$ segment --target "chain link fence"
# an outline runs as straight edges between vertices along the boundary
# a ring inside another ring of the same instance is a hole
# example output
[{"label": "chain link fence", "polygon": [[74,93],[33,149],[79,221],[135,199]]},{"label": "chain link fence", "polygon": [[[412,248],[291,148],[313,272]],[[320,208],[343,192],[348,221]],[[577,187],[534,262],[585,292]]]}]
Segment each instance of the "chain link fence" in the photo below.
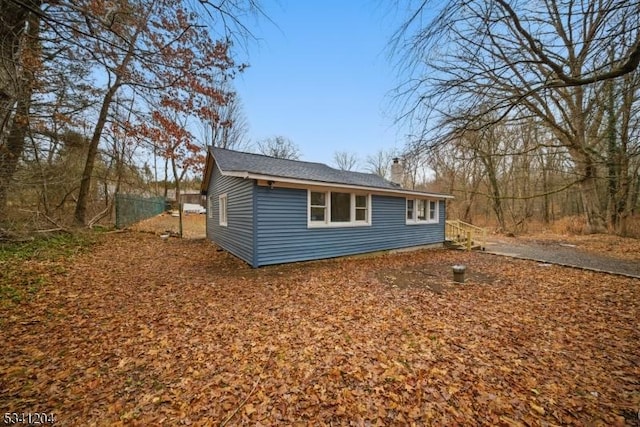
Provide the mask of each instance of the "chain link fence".
[{"label": "chain link fence", "polygon": [[123,194],[118,193],[115,197],[116,228],[120,229],[126,227],[143,220],[160,214],[166,210],[166,203],[164,197],[144,197],[135,195]]}]

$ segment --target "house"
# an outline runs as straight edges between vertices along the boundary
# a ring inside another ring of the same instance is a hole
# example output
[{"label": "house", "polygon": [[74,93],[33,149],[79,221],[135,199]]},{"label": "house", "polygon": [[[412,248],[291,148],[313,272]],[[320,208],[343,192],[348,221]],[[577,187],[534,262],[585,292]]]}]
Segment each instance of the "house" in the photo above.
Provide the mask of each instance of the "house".
[{"label": "house", "polygon": [[[369,252],[444,243],[445,238],[445,200],[453,197],[448,195],[403,189],[399,185],[372,174],[337,170],[321,163],[288,160],[218,148],[209,148],[201,190],[207,197],[207,236],[219,246],[255,267],[273,264],[328,258]],[[397,176],[401,167],[396,158],[392,175]]]}]

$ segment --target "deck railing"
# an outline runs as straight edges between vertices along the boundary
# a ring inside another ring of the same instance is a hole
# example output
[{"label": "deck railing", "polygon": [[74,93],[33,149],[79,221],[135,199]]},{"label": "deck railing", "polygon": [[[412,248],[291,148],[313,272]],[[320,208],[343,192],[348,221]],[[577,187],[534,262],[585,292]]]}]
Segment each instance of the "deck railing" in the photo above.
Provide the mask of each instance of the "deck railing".
[{"label": "deck railing", "polygon": [[459,220],[447,220],[445,226],[445,239],[459,245],[464,246],[467,250],[471,250],[474,247],[479,247],[484,250],[486,242],[486,229],[469,224]]}]

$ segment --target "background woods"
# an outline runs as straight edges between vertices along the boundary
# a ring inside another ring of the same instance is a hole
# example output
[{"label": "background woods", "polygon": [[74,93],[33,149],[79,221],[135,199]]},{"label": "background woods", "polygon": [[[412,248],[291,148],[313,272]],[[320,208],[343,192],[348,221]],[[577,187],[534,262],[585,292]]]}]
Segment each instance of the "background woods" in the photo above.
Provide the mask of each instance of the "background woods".
[{"label": "background woods", "polygon": [[499,0],[493,2],[449,0],[434,14],[434,4],[426,0],[413,5],[412,13],[395,35],[392,44],[405,76],[405,83],[396,89],[402,116],[412,125],[413,133],[409,143],[413,153],[433,159],[437,180],[446,189],[462,197],[457,206],[460,215],[469,220],[482,212],[493,217],[501,229],[518,229],[531,217],[549,221],[565,215],[581,214],[585,220],[584,231],[628,233],[628,220],[638,209],[640,155],[638,101],[640,46],[638,2],[622,0],[564,2],[549,0],[535,3]]},{"label": "background woods", "polygon": [[[45,225],[60,227],[71,224],[91,225],[110,213],[114,193],[121,190],[143,194],[157,187],[157,167],[170,167],[174,184],[196,172],[207,144],[232,145],[242,137],[228,131],[237,115],[231,81],[246,66],[234,60],[233,43],[244,43],[251,35],[241,19],[261,14],[259,7],[252,0],[214,3],[166,0],[44,2],[0,1],[2,41],[0,47],[0,219],[5,230],[25,226],[32,229]],[[197,128],[197,123],[206,123],[214,135],[194,135],[190,129]]]},{"label": "background woods", "polygon": [[[640,236],[640,123],[639,106],[640,18],[638,1],[617,0],[564,2],[547,0],[533,4],[516,1],[450,0],[441,3],[410,0],[400,11],[410,13],[391,39],[391,60],[397,62],[401,84],[392,92],[400,125],[409,130],[400,148],[379,149],[375,154],[356,153],[347,144],[345,150],[334,153],[333,164],[340,169],[369,171],[389,178],[390,163],[396,156],[403,160],[405,186],[446,192],[457,196],[449,205],[448,216],[510,232],[524,232],[535,224],[562,221],[576,232],[606,232]],[[198,178],[207,144],[289,158],[300,158],[305,150],[286,136],[276,135],[251,143],[247,136],[248,123],[233,81],[247,66],[238,59],[238,48],[252,41],[251,21],[264,15],[258,3],[251,0],[211,2],[168,0],[68,1],[0,0],[0,228],[4,230],[55,228],[111,221],[115,192],[165,196],[172,190],[179,194],[188,185],[183,182]]]}]

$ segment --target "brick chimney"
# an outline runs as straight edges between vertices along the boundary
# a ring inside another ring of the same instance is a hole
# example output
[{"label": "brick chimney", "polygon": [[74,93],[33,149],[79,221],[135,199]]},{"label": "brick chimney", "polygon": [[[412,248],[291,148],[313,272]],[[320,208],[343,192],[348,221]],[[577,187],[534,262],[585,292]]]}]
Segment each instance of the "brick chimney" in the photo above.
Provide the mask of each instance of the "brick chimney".
[{"label": "brick chimney", "polygon": [[397,158],[393,158],[393,162],[391,166],[391,182],[400,186],[402,186],[403,176],[403,166],[400,162],[400,159],[396,157]]}]

